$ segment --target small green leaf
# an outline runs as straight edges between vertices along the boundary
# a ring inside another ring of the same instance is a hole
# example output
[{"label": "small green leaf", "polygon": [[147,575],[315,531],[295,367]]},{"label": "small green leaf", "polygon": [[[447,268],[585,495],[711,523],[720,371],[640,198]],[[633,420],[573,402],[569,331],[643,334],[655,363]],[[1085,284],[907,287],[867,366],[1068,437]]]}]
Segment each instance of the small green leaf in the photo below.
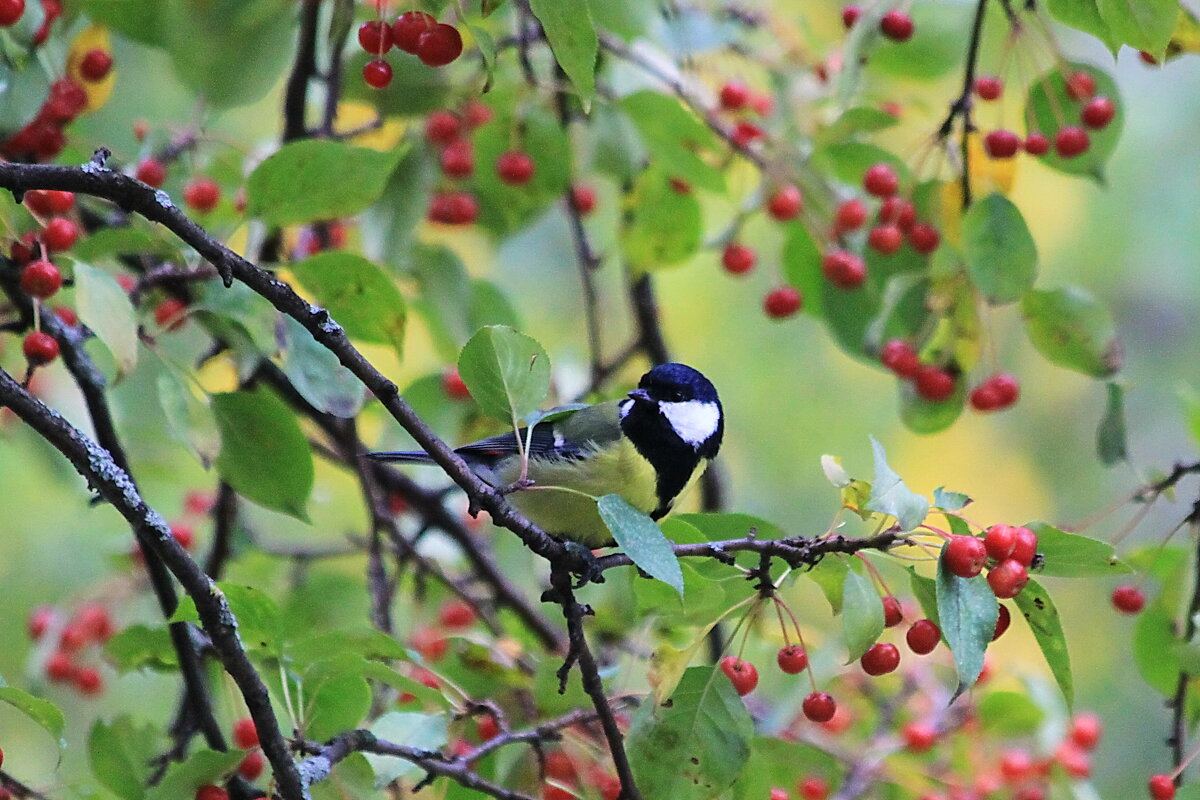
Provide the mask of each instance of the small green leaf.
[{"label": "small green leaf", "polygon": [[1097,95],[1106,96],[1115,102],[1116,113],[1112,121],[1101,130],[1088,130],[1089,146],[1085,152],[1072,158],[1060,157],[1053,147],[1037,160],[1053,169],[1069,174],[1087,176],[1099,183],[1105,183],[1104,167],[1117,146],[1123,126],[1125,104],[1121,100],[1117,86],[1109,75],[1093,66],[1082,62],[1057,63],[1053,69],[1032,81],[1027,103],[1027,117],[1032,117],[1029,126],[1030,130],[1037,130],[1052,138],[1064,124],[1062,120],[1065,109],[1077,109],[1080,104],[1066,93],[1066,77],[1079,70],[1085,71],[1095,79]]},{"label": "small green leaf", "polygon": [[813,318],[822,318],[825,314],[823,298],[828,282],[822,271],[822,254],[804,224],[788,224],[782,252],[782,265],[785,278],[788,284],[800,290],[803,302],[803,311]]},{"label": "small green leaf", "polygon": [[314,483],[313,457],[306,438],[290,409],[278,398],[264,389],[243,391],[213,395],[212,405],[221,433],[222,447],[215,464],[221,477],[246,498],[264,507],[308,521],[305,507]]},{"label": "small green leaf", "polygon": [[611,494],[598,498],[597,507],[601,517],[611,532],[616,542],[638,567],[654,578],[672,586],[682,597],[684,590],[683,577],[678,560],[673,551],[671,545],[657,525],[650,517],[634,508],[619,495]]},{"label": "small green leaf", "polygon": [[650,271],[681,264],[698,251],[703,241],[703,225],[702,212],[695,194],[690,191],[682,193],[673,188],[668,177],[661,169],[649,168],[638,177],[631,195],[629,213],[624,216],[620,234],[621,246],[629,267],[635,271]]},{"label": "small green leaf", "polygon": [[531,0],[530,9],[541,24],[556,60],[578,92],[585,111],[589,108],[595,89],[595,72],[599,43],[587,0]]},{"label": "small green leaf", "polygon": [[712,132],[677,100],[659,92],[644,90],[632,94],[622,99],[620,106],[633,122],[651,154],[655,164],[672,177],[683,179],[694,186],[716,192],[724,192],[726,187],[723,173],[710,165],[697,154],[697,149],[714,147],[715,141]]},{"label": "small green leaf", "polygon": [[993,193],[979,199],[971,205],[962,220],[963,255],[966,269],[972,281],[993,306],[1017,301],[1032,287],[1036,275],[1037,261],[1036,245],[1020,211],[1013,203],[1001,194]]},{"label": "small green leaf", "polygon": [[[378,737],[393,743],[431,751],[439,750],[448,740],[447,716],[443,714],[429,714],[393,711],[382,715],[369,729]],[[419,766],[398,757],[372,754],[365,754],[375,772],[377,788],[383,787],[395,780],[419,771]]]},{"label": "small green leaf", "polygon": [[110,274],[77,260],[73,266],[75,286],[76,307],[80,321],[94,332],[116,359],[120,373],[124,375],[132,371],[137,362],[138,352],[137,325],[135,312],[126,292]]},{"label": "small green leaf", "polygon": [[1135,663],[1141,676],[1150,687],[1165,697],[1172,697],[1177,689],[1179,675],[1182,670],[1178,650],[1179,640],[1177,636],[1173,617],[1160,600],[1148,605],[1138,616],[1133,635],[1133,653]]},{"label": "small green leaf", "polygon": [[1059,615],[1056,608],[1045,589],[1031,578],[1027,585],[1015,598],[1015,602],[1028,623],[1069,708],[1073,703],[1073,681],[1069,655]]},{"label": "small green leaf", "polygon": [[363,257],[344,251],[329,251],[304,260],[293,266],[292,270],[297,279],[335,319],[350,337],[377,344],[390,344],[402,357],[406,317],[405,301],[393,281],[377,266]]},{"label": "small green leaf", "polygon": [[1036,734],[1046,715],[1027,694],[1011,691],[994,691],[989,693],[979,702],[978,709],[979,719],[985,731],[1003,737],[1031,736]]},{"label": "small green leaf", "polygon": [[1121,44],[1112,30],[1104,20],[1097,5],[1097,0],[1047,0],[1046,7],[1052,16],[1064,24],[1095,36],[1115,53]]},{"label": "small green leaf", "polygon": [[317,342],[307,330],[291,317],[284,317],[282,326],[283,370],[296,390],[315,408],[323,412],[345,419],[353,418],[361,409],[366,397],[366,392],[361,382],[340,362],[335,354]]},{"label": "small green leaf", "polygon": [[1095,0],[1099,13],[1117,41],[1139,50],[1143,50],[1159,57],[1163,54],[1174,31],[1180,8],[1179,0]]},{"label": "small green leaf", "polygon": [[841,614],[844,606],[844,588],[847,574],[849,570],[844,559],[837,557],[825,557],[811,569],[803,573],[817,584],[829,603],[834,614]]},{"label": "small green leaf", "polygon": [[104,648],[106,657],[121,673],[142,669],[147,669],[164,672],[178,671],[178,659],[167,628],[162,626],[151,626],[136,624],[127,627],[118,632],[106,643]]},{"label": "small green leaf", "polygon": [[875,473],[870,494],[866,506],[868,510],[884,513],[896,517],[902,531],[909,531],[921,524],[929,510],[929,504],[926,498],[909,490],[897,474],[888,465],[883,447],[874,437],[870,437],[874,456]]},{"label": "small green leaf", "polygon": [[1119,462],[1128,460],[1128,450],[1125,420],[1124,387],[1116,382],[1108,382],[1107,387],[1107,399],[1105,411],[1097,429],[1097,453],[1102,463],[1107,466],[1112,466]]},{"label": "small green leaf", "polygon": [[158,398],[168,424],[168,431],[171,438],[188,447],[206,469],[211,465],[220,451],[220,433],[208,398],[193,381],[192,376],[186,374],[164,359],[164,366],[155,380]]},{"label": "small green leaf", "polygon": [[60,709],[51,702],[33,695],[21,689],[7,685],[0,676],[0,702],[7,704],[23,714],[43,728],[54,740],[60,752],[67,745],[64,735],[65,727],[65,719]]},{"label": "small green leaf", "polygon": [[91,20],[105,24],[130,39],[152,46],[161,46],[160,17],[159,5],[162,0],[81,0],[80,6]]},{"label": "small green leaf", "polygon": [[473,399],[486,414],[502,421],[513,423],[539,407],[548,392],[550,377],[550,363],[545,351],[537,341],[506,326],[487,326],[475,333],[462,349],[458,361],[459,372]]},{"label": "small green leaf", "polygon": [[378,199],[386,187],[390,174],[405,152],[403,147],[386,152],[320,139],[305,139],[286,144],[260,164],[247,179],[247,213],[277,226],[350,216],[364,210]]},{"label": "small green leaf", "polygon": [[130,716],[120,716],[111,723],[98,719],[92,726],[88,739],[88,754],[92,772],[100,784],[124,800],[142,800],[146,792],[145,786],[151,770],[150,764],[160,745],[159,736],[153,726],[135,723]]},{"label": "small green leaf", "polygon": [[[222,592],[231,611],[236,618],[239,636],[248,650],[265,650],[272,653],[279,653],[281,645],[281,630],[280,613],[277,605],[269,595],[251,586],[222,582],[216,586]],[[192,597],[184,597],[170,622],[199,622],[199,617]]]},{"label": "small green leaf", "polygon": [[945,490],[944,487],[940,487],[935,490],[934,495],[933,506],[944,511],[956,511],[960,510],[966,506],[972,501],[969,495],[962,493]]},{"label": "small green leaf", "polygon": [[1121,368],[1123,358],[1123,349],[1115,334],[1114,326],[1109,311],[1087,292],[1075,286],[1052,290],[1032,290],[1022,299],[1021,308],[1027,332],[1034,347],[1053,363],[1098,378],[1109,377]]},{"label": "small green leaf", "polygon": [[939,624],[936,590],[936,581],[918,573],[913,566],[908,567],[911,591],[918,602],[927,619],[932,620],[935,624]]},{"label": "small green leaf", "polygon": [[703,534],[705,541],[717,541],[743,538],[753,533],[758,539],[777,539],[786,537],[784,532],[775,524],[760,517],[747,514],[727,512],[706,512],[702,513],[688,513],[672,515],[672,519],[685,521]]},{"label": "small green leaf", "polygon": [[306,717],[306,733],[317,741],[323,741],[341,732],[358,728],[370,709],[372,696],[370,686],[362,677],[351,675],[341,675],[324,682],[315,692],[305,697],[309,699]]},{"label": "small green leaf", "polygon": [[993,636],[998,616],[998,607],[995,596],[983,576],[965,579],[950,572],[945,563],[946,549],[943,545],[936,580],[936,593],[939,628],[953,655],[959,682],[954,695],[955,699],[974,684],[983,668],[985,651]]},{"label": "small green leaf", "polygon": [[244,284],[237,282],[225,289],[219,280],[215,279],[197,284],[198,300],[190,306],[191,311],[199,316],[205,317],[209,324],[217,326],[213,331],[219,336],[229,341],[239,355],[254,362],[253,368],[257,369],[260,358],[274,353],[277,347],[276,330],[280,314],[267,300]]},{"label": "small green leaf", "polygon": [[662,704],[647,702],[638,709],[628,735],[628,750],[636,782],[645,797],[678,800],[699,800],[718,796],[736,781],[750,756],[750,741],[753,735],[753,721],[729,680],[712,667],[691,667],[686,670],[668,701]]},{"label": "small green leaf", "polygon": [[898,122],[898,117],[881,109],[865,106],[861,106],[848,109],[827,127],[820,131],[815,140],[815,144],[830,144],[842,142],[859,133],[869,133],[895,126]]},{"label": "small green leaf", "polygon": [[91,263],[105,257],[134,254],[138,255],[142,254],[153,255],[168,261],[181,262],[183,258],[179,249],[160,235],[131,225],[126,227],[106,227],[95,230],[77,243],[71,251],[75,258]]},{"label": "small green leaf", "polygon": [[845,578],[842,599],[843,632],[848,652],[847,664],[859,658],[876,642],[883,631],[885,622],[882,602],[879,594],[871,582],[854,570],[847,570]]},{"label": "small green leaf", "polygon": [[244,752],[237,750],[221,752],[202,749],[194,752],[182,763],[172,763],[161,782],[147,790],[144,800],[176,800],[193,797],[200,786],[208,784],[222,784],[235,769],[245,756]]},{"label": "small green leaf", "polygon": [[1044,556],[1044,563],[1040,570],[1040,575],[1063,577],[1098,577],[1115,575],[1130,572],[1130,567],[1117,558],[1113,546],[1108,543],[1080,535],[1066,532],[1042,522],[1031,522],[1026,525],[1038,536],[1037,551]]}]

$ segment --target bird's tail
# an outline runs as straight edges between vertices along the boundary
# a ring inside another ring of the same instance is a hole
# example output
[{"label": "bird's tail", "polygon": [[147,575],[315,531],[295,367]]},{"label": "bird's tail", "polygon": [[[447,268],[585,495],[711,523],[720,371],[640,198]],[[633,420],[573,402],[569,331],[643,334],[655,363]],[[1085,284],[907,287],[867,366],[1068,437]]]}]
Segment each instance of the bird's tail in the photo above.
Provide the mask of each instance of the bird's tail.
[{"label": "bird's tail", "polygon": [[399,463],[420,464],[434,464],[433,460],[425,451],[386,451],[382,452],[370,452],[365,455],[370,458],[379,461]]}]

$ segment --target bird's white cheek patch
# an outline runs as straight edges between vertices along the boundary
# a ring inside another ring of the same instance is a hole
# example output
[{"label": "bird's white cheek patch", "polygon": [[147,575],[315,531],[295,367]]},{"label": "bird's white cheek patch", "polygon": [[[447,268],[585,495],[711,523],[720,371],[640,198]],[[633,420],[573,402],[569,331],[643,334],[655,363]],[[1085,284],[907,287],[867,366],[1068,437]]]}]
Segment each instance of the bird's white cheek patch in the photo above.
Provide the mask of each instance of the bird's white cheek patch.
[{"label": "bird's white cheek patch", "polygon": [[658,407],[681,439],[694,447],[698,447],[716,433],[720,419],[720,412],[717,404],[695,400],[683,402],[662,402]]}]

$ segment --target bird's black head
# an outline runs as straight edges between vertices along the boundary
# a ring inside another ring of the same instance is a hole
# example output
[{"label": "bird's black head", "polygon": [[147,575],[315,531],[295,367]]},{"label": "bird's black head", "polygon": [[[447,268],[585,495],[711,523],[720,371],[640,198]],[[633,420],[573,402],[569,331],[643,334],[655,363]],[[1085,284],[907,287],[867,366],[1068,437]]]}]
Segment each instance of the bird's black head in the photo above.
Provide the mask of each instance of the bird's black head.
[{"label": "bird's black head", "polygon": [[719,403],[717,392],[712,383],[700,372],[688,366],[677,363],[667,363],[656,366],[642,376],[639,382],[639,389],[644,389],[651,399],[661,402],[686,402],[695,400],[704,403]]},{"label": "bird's black head", "polygon": [[723,412],[715,387],[702,373],[688,366],[676,362],[655,366],[640,379],[638,388],[628,394],[631,399],[622,402],[622,426],[641,451],[682,449],[691,451],[698,456],[712,458],[717,454],[723,434]]}]

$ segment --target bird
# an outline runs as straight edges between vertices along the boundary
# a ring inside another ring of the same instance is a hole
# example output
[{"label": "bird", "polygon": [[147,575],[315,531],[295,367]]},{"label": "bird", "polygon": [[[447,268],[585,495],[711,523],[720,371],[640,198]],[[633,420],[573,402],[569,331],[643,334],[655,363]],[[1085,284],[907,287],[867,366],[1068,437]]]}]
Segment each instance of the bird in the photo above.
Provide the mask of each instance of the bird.
[{"label": "bird", "polygon": [[[531,433],[525,428],[458,447],[455,451],[479,477],[494,488],[513,489],[507,499],[532,522],[558,538],[592,549],[614,545],[612,535],[599,513],[595,499],[613,493],[656,520],[663,518],[694,484],[720,449],[724,430],[724,412],[715,387],[700,371],[681,363],[664,363],[651,368],[625,397],[580,408],[534,425]],[[434,460],[423,451],[368,452],[368,457],[383,462],[431,464]],[[529,444],[527,480],[521,483],[521,461],[517,436]]]}]

